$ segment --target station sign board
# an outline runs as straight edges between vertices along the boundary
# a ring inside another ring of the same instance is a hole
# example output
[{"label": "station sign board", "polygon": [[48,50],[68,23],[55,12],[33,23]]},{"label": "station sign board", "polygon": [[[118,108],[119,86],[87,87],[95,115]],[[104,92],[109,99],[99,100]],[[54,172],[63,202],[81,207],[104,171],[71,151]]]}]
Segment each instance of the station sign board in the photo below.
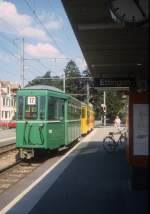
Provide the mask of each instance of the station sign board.
[{"label": "station sign board", "polygon": [[136,84],[136,82],[134,78],[94,78],[94,87],[130,87],[135,88]]}]

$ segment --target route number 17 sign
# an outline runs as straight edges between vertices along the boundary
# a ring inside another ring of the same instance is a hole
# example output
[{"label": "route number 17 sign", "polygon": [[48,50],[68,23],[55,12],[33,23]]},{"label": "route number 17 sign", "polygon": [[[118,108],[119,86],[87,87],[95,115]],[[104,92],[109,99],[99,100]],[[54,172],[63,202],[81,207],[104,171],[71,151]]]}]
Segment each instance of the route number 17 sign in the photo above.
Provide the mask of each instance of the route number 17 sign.
[{"label": "route number 17 sign", "polygon": [[28,105],[36,105],[36,97],[32,96],[33,97],[28,97]]}]

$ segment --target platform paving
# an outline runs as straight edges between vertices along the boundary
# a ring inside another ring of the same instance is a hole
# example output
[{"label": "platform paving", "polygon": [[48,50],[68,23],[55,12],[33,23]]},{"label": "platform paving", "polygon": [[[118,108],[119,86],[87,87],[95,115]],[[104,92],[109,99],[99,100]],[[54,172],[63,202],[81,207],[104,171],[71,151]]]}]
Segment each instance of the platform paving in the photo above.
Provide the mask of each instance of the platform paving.
[{"label": "platform paving", "polygon": [[[125,151],[124,149],[119,150],[115,153],[111,154],[106,153],[103,148],[102,144],[102,140],[106,133],[111,130],[111,127],[107,128],[96,128],[93,133],[92,140],[83,142],[78,153],[67,168],[63,172],[51,187],[46,189],[48,190],[44,195],[32,209],[29,213],[32,214],[50,213],[55,214],[121,214],[148,214],[148,197],[146,191],[135,191],[131,189],[129,179],[129,168]],[[14,213],[12,208],[8,213]],[[22,210],[25,210],[25,207],[22,207]]]}]

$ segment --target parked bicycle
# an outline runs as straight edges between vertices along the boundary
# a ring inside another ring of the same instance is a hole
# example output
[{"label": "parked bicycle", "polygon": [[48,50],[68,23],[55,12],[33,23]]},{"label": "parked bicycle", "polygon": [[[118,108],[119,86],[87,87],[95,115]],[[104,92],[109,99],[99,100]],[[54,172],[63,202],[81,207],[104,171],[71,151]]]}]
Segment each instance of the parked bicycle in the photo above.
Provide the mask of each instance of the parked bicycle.
[{"label": "parked bicycle", "polygon": [[[122,130],[119,130],[119,131],[115,133],[116,132],[109,132],[108,136],[106,136],[103,140],[103,145],[104,149],[108,152],[115,152],[120,144],[120,146],[126,143],[127,141],[127,133],[125,129]],[[118,140],[116,140],[114,135],[117,135],[120,134],[120,138],[119,136]]]}]

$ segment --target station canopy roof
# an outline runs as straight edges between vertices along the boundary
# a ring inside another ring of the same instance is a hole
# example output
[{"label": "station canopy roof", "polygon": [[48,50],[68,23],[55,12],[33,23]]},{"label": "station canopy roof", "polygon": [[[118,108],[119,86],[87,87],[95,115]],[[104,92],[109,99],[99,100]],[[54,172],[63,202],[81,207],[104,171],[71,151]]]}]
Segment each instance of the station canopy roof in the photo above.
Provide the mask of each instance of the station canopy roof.
[{"label": "station canopy roof", "polygon": [[113,19],[109,9],[108,0],[62,0],[63,5],[65,9],[82,51],[86,61],[89,69],[93,77],[104,78],[128,78],[133,77],[139,79],[148,79],[148,24],[138,27],[126,27],[123,25],[118,23]]}]

